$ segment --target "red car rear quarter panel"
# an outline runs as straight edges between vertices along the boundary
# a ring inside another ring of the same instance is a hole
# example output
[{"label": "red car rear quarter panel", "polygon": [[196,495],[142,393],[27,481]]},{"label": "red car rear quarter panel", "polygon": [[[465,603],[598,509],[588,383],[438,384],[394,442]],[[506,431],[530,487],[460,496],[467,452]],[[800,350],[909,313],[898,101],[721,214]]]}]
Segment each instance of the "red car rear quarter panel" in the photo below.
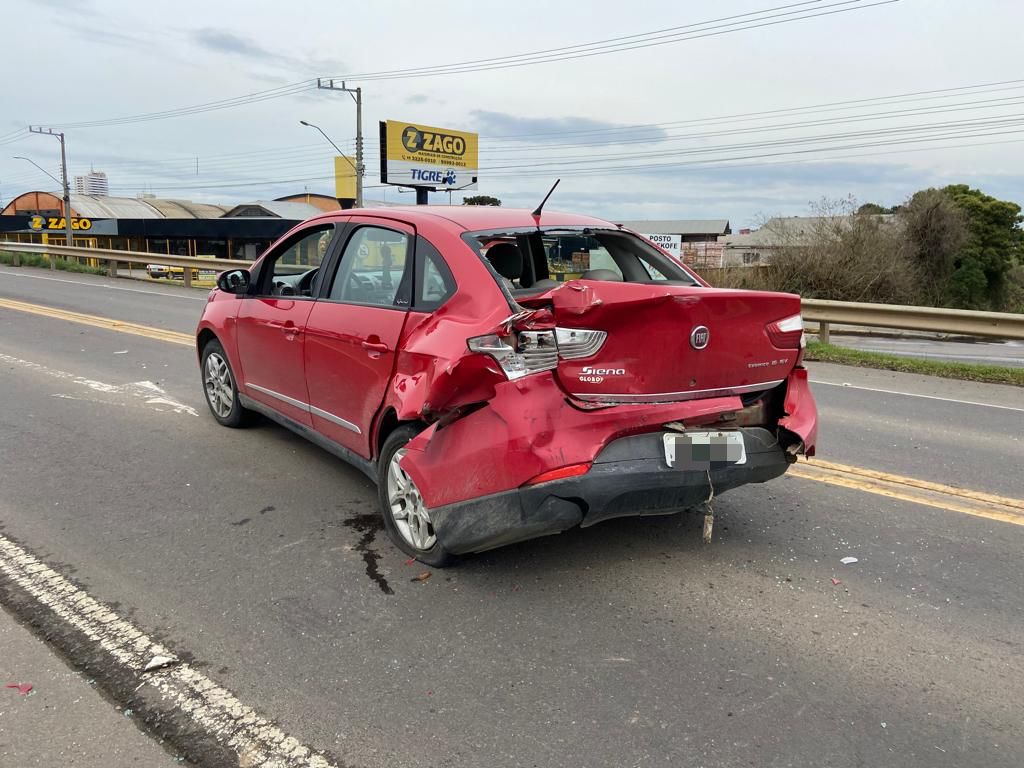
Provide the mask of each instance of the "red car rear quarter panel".
[{"label": "red car rear quarter panel", "polygon": [[818,416],[815,402],[808,381],[808,371],[803,368],[795,368],[788,377],[786,398],[784,404],[785,416],[778,421],[781,426],[798,435],[804,442],[806,456],[815,456]]},{"label": "red car rear quarter panel", "polygon": [[572,407],[550,373],[543,373],[495,385],[495,394],[486,406],[439,430],[433,427],[411,440],[401,466],[412,476],[428,507],[436,507],[517,488],[542,472],[573,464],[592,461],[609,441],[628,434],[657,431],[663,423],[741,409],[740,398],[728,397],[671,404],[622,406],[588,411]]}]

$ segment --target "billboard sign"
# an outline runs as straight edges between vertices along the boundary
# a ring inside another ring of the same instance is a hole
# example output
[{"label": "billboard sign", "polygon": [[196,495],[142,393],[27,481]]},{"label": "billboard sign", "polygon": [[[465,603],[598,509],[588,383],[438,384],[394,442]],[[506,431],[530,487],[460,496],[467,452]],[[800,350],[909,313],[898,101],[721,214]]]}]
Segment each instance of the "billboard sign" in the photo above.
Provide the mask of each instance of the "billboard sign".
[{"label": "billboard sign", "polygon": [[479,143],[477,134],[393,120],[380,122],[380,146],[385,149],[381,163],[381,182],[387,184],[443,190],[475,189],[477,184]]},{"label": "billboard sign", "polygon": [[679,259],[682,259],[682,236],[679,234],[645,234],[641,235]]},{"label": "billboard sign", "polygon": [[334,157],[335,189],[336,192],[335,197],[338,199],[355,199],[357,196],[357,190],[355,166],[355,159],[343,155]]}]

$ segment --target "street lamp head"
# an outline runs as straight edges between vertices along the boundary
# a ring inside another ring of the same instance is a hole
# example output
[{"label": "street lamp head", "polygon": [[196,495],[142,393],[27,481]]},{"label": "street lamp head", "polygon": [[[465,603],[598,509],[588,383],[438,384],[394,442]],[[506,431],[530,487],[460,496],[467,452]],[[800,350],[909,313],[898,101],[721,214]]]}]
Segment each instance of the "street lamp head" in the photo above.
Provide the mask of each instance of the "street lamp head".
[{"label": "street lamp head", "polygon": [[301,120],[299,121],[301,125],[309,127],[313,127],[311,124],[304,120]]}]

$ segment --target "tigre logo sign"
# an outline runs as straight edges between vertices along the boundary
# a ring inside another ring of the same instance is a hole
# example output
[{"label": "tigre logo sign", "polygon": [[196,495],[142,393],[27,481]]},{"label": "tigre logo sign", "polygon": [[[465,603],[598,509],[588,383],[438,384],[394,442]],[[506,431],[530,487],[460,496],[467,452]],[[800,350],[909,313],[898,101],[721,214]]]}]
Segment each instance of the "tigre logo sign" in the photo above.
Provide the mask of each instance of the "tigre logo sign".
[{"label": "tigre logo sign", "polygon": [[405,149],[412,153],[423,152],[428,152],[459,156],[464,156],[466,149],[465,139],[460,136],[422,130],[414,126],[407,126],[402,131],[401,140]]}]

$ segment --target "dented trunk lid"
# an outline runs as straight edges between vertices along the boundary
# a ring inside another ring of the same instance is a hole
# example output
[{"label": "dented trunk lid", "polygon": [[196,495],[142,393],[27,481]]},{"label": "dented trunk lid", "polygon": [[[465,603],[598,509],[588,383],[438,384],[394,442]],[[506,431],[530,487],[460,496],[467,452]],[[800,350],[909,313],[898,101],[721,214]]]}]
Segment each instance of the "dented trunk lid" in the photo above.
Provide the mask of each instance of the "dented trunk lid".
[{"label": "dented trunk lid", "polygon": [[620,403],[639,402],[667,402],[760,391],[779,384],[795,366],[800,349],[776,348],[768,334],[767,324],[800,314],[800,298],[792,294],[712,288],[679,284],[637,283],[575,280],[519,303],[532,308],[550,307],[557,327],[606,331],[607,337],[598,352],[585,359],[559,360],[556,375],[565,390],[579,400]]}]

